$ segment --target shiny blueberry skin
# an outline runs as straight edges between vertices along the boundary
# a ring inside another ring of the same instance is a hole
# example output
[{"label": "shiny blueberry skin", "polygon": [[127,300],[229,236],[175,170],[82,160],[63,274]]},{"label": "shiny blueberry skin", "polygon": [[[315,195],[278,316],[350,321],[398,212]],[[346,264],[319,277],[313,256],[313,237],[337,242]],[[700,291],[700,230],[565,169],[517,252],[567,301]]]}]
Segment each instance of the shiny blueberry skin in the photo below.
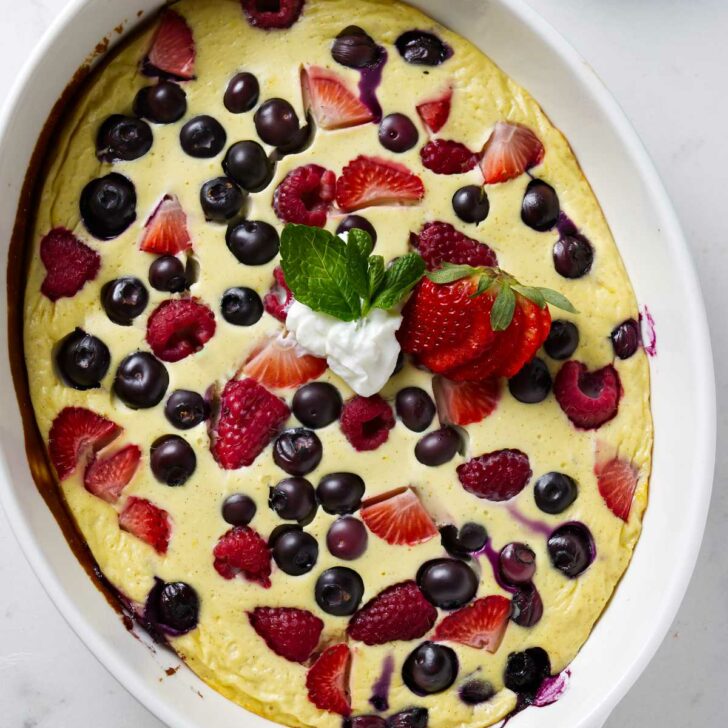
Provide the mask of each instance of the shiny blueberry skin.
[{"label": "shiny blueberry skin", "polygon": [[559,218],[560,208],[558,196],[554,188],[542,180],[534,179],[529,182],[522,202],[521,217],[524,224],[537,231],[544,232],[553,228]]},{"label": "shiny blueberry skin", "polygon": [[150,264],[148,277],[150,285],[155,289],[160,291],[176,293],[183,291],[187,288],[187,283],[185,267],[180,259],[171,255],[164,255],[157,258]]},{"label": "shiny blueberry skin", "polygon": [[208,115],[201,115],[194,118],[185,123],[180,132],[180,141],[182,148],[188,155],[198,158],[212,158],[221,152],[225,145],[227,137],[226,133],[220,122]]},{"label": "shiny blueberry skin", "polygon": [[553,250],[553,260],[556,271],[565,278],[576,279],[584,276],[590,271],[594,257],[594,251],[589,241],[582,235],[576,233],[562,236],[555,244]]},{"label": "shiny blueberry skin", "polygon": [[631,357],[639,348],[641,341],[641,336],[639,323],[633,319],[629,319],[618,325],[612,332],[610,336],[615,354],[618,357],[623,360]]},{"label": "shiny blueberry skin", "polygon": [[521,652],[512,653],[508,655],[504,676],[504,683],[507,688],[517,693],[528,695],[534,695],[545,678],[550,674],[551,668],[549,656],[541,647],[534,647]]},{"label": "shiny blueberry skin", "polygon": [[324,511],[330,514],[341,515],[352,513],[360,507],[365,490],[365,482],[361,477],[353,473],[345,472],[338,472],[325,475],[319,482],[316,491],[318,499]]},{"label": "shiny blueberry skin", "polygon": [[478,551],[484,547],[488,537],[487,531],[482,525],[471,522],[467,522],[459,529],[453,525],[447,525],[440,528],[441,541],[442,545],[449,554],[461,558],[466,558],[472,553]]},{"label": "shiny blueberry skin", "polygon": [[118,325],[127,326],[131,325],[132,321],[144,311],[148,303],[148,291],[142,282],[135,277],[127,276],[108,281],[101,290],[101,303],[109,319]]},{"label": "shiny blueberry skin", "polygon": [[117,369],[113,386],[114,394],[128,406],[134,409],[142,409],[154,407],[164,398],[169,382],[169,376],[165,366],[150,353],[146,352],[135,352],[122,360]]},{"label": "shiny blueberry skin", "polygon": [[396,413],[407,428],[416,432],[422,432],[430,426],[436,412],[435,404],[429,394],[423,389],[416,387],[407,387],[400,390],[396,395],[395,404]]},{"label": "shiny blueberry skin", "polygon": [[174,123],[183,117],[187,109],[186,94],[179,84],[166,80],[162,80],[158,84],[141,88],[135,97],[134,106],[134,113],[155,123],[162,124]]},{"label": "shiny blueberry skin", "polygon": [[524,543],[513,542],[506,545],[501,551],[499,557],[499,569],[503,580],[512,585],[529,583],[532,579],[536,570],[536,556],[533,550]]},{"label": "shiny blueberry skin", "polygon": [[359,69],[372,66],[379,60],[381,51],[374,41],[361,27],[351,25],[347,27],[339,33],[333,43],[331,53],[334,60],[346,67]]},{"label": "shiny blueberry skin", "polygon": [[539,358],[535,358],[530,362],[525,364],[519,372],[509,380],[508,384],[511,395],[520,402],[530,404],[542,402],[550,393],[552,385],[552,379],[546,364]]},{"label": "shiny blueberry skin", "polygon": [[305,523],[310,522],[315,514],[317,506],[314,488],[309,481],[301,477],[290,477],[281,481],[269,490],[268,505],[280,518]]},{"label": "shiny blueberry skin", "polygon": [[458,660],[455,652],[450,648],[440,644],[426,641],[414,649],[407,657],[402,668],[402,679],[409,689],[416,694],[421,696],[443,692],[453,684],[458,674]]},{"label": "shiny blueberry skin", "polygon": [[316,582],[314,593],[316,601],[320,608],[327,613],[336,616],[347,616],[353,614],[357,609],[361,601],[364,590],[364,584],[358,573],[347,567],[332,567],[321,573]]},{"label": "shiny blueberry skin", "polygon": [[534,496],[536,504],[541,511],[550,514],[559,514],[563,512],[577,499],[578,489],[576,482],[569,476],[558,472],[548,472],[537,479],[534,488]]},{"label": "shiny blueberry skin", "polygon": [[294,142],[299,132],[299,119],[291,104],[286,99],[274,98],[266,101],[259,107],[254,116],[254,121],[257,133],[263,142],[272,146],[281,147],[286,147]]},{"label": "shiny blueberry skin", "polygon": [[565,360],[571,357],[579,343],[579,332],[577,327],[574,323],[564,320],[554,320],[552,322],[548,338],[544,344],[544,349],[551,358],[558,360]]},{"label": "shiny blueberry skin", "polygon": [[495,694],[495,690],[490,682],[484,680],[472,679],[461,685],[458,691],[458,695],[463,702],[468,705],[477,705],[488,701]]},{"label": "shiny blueberry skin", "polygon": [[551,561],[554,567],[570,578],[578,577],[591,565],[595,556],[595,545],[590,531],[585,525],[578,523],[567,523],[556,529],[548,539],[547,547]]},{"label": "shiny blueberry skin", "polygon": [[273,459],[278,466],[290,475],[303,476],[314,470],[320,462],[322,455],[322,445],[320,440],[314,432],[305,428],[295,428],[283,432],[275,441],[273,448]]},{"label": "shiny blueberry skin", "polygon": [[325,427],[338,419],[341,413],[343,402],[340,392],[334,385],[324,382],[312,382],[299,388],[292,399],[292,410],[297,419],[305,426],[314,429]]},{"label": "shiny blueberry skin", "polygon": [[478,578],[470,567],[462,561],[446,558],[441,558],[426,562],[420,568],[417,574],[417,582],[425,597],[437,607],[447,610],[458,608],[469,602],[475,595],[478,585]]},{"label": "shiny blueberry skin", "polygon": [[381,716],[371,714],[369,715],[359,715],[345,718],[342,722],[342,728],[387,728],[387,721]]},{"label": "shiny blueberry skin", "polygon": [[371,222],[361,215],[351,214],[342,220],[337,227],[336,234],[339,235],[352,229],[359,229],[368,233],[372,241],[372,245],[376,244],[377,238],[377,232]]},{"label": "shiny blueberry skin", "polygon": [[310,146],[314,138],[315,126],[312,121],[310,115],[307,115],[307,123],[291,136],[289,141],[276,147],[272,157],[276,161],[278,161],[287,155],[301,152]]},{"label": "shiny blueberry skin", "polygon": [[167,400],[164,411],[167,419],[174,427],[184,430],[190,429],[202,423],[209,417],[210,411],[209,405],[201,395],[194,391],[178,389],[173,392]]},{"label": "shiny blueberry skin", "polygon": [[228,150],[223,161],[223,168],[226,174],[244,189],[250,191],[258,191],[264,188],[270,181],[273,172],[273,168],[263,147],[255,141],[249,140],[235,143]]},{"label": "shiny blueberry skin", "polygon": [[242,493],[236,493],[227,497],[223,503],[222,508],[222,517],[228,523],[234,526],[246,526],[252,521],[258,508],[252,498]]},{"label": "shiny blueberry skin", "polygon": [[416,65],[433,66],[439,65],[452,55],[452,50],[434,34],[418,30],[412,30],[404,33],[397,38],[395,44],[402,58],[408,63]]},{"label": "shiny blueberry skin", "polygon": [[298,527],[289,528],[276,533],[272,533],[270,541],[273,557],[279,569],[292,576],[298,576],[309,572],[316,564],[318,557],[318,544],[315,538]]},{"label": "shiny blueberry skin", "polygon": [[240,72],[231,78],[225,91],[223,99],[226,109],[232,113],[237,114],[246,112],[251,110],[258,102],[260,89],[258,80],[252,73],[246,72]]},{"label": "shiny blueberry skin", "polygon": [[278,253],[280,246],[279,235],[275,228],[267,222],[260,221],[244,220],[229,227],[226,234],[226,243],[228,248],[239,262],[248,265],[262,265],[271,261]]},{"label": "shiny blueberry skin", "polygon": [[452,198],[452,207],[459,219],[467,223],[478,224],[487,218],[490,208],[488,196],[484,188],[477,185],[468,185],[462,187],[455,192]]},{"label": "shiny blueberry skin", "polygon": [[459,434],[453,427],[446,426],[425,435],[420,439],[415,447],[415,456],[420,463],[430,467],[435,467],[450,461],[461,447],[461,439]]},{"label": "shiny blueberry skin", "polygon": [[152,130],[146,122],[135,117],[118,115],[112,115],[103,122],[99,129],[96,142],[98,160],[105,162],[112,162],[120,160],[129,161],[139,158],[148,152],[153,142]]},{"label": "shiny blueberry skin", "polygon": [[111,173],[103,177],[92,180],[83,188],[80,199],[80,213],[87,230],[95,237],[102,240],[106,240],[116,237],[126,230],[136,218],[136,193],[134,185],[129,179],[118,173]]},{"label": "shiny blueberry skin", "polygon": [[165,633],[177,636],[187,633],[197,626],[199,609],[199,597],[195,589],[185,582],[175,582],[165,583],[160,580],[156,580],[156,584],[150,592],[145,607],[145,617],[155,626]]},{"label": "shiny blueberry skin", "polygon": [[254,290],[244,287],[228,288],[223,295],[221,303],[221,312],[225,320],[229,323],[238,326],[253,326],[261,317],[264,310],[261,298]]},{"label": "shiny blueberry skin", "polygon": [[153,443],[150,450],[150,466],[156,479],[169,486],[176,487],[184,485],[194,472],[196,468],[196,456],[194,450],[188,442],[178,435],[165,435],[156,439]]},{"label": "shiny blueberry skin", "polygon": [[226,223],[238,215],[244,203],[245,195],[239,186],[229,177],[222,176],[207,181],[202,186],[200,192],[200,203],[206,220],[221,223]]},{"label": "shiny blueberry skin", "polygon": [[99,387],[101,382],[108,370],[110,363],[110,353],[108,348],[101,339],[87,333],[79,327],[61,340],[55,354],[56,365],[61,376],[65,383],[78,390],[86,390]]},{"label": "shiny blueberry skin", "polygon": [[413,707],[402,710],[390,716],[387,720],[387,728],[428,728],[429,714],[427,708],[417,707]]},{"label": "shiny blueberry skin", "polygon": [[380,142],[385,149],[395,153],[403,153],[414,147],[417,143],[419,136],[417,128],[410,118],[401,113],[393,113],[383,118],[380,124],[378,136]]},{"label": "shiny blueberry skin", "polygon": [[361,521],[351,516],[345,516],[333,522],[329,528],[326,539],[328,550],[333,556],[345,560],[353,560],[358,558],[366,551],[368,539],[367,529]]},{"label": "shiny blueberry skin", "polygon": [[514,594],[512,600],[512,605],[511,620],[520,626],[525,627],[533,627],[539,622],[543,615],[544,608],[542,600],[538,591],[533,584],[524,584],[519,586],[518,590]]}]

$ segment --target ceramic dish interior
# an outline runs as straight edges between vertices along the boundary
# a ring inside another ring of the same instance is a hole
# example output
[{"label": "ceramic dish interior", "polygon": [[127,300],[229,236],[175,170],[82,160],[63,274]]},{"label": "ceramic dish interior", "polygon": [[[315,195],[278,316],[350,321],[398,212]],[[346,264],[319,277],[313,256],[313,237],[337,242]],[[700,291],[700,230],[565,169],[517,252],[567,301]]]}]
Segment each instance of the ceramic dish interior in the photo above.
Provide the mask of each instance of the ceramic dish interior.
[{"label": "ceramic dish interior", "polygon": [[[545,709],[527,711],[513,719],[514,726],[599,726],[651,657],[674,615],[687,584],[701,538],[712,480],[715,421],[712,365],[701,297],[675,297],[674,290],[698,291],[691,262],[672,210],[641,146],[611,98],[581,60],[544,22],[516,0],[495,0],[486,4],[470,0],[452,0],[446,11],[434,0],[412,3],[477,44],[509,74],[529,89],[568,137],[603,206],[641,304],[647,305],[658,326],[658,353],[651,366],[655,443],[651,500],[635,557],[611,604],[572,666],[570,688],[558,703]],[[200,682],[190,671],[182,670],[160,683],[164,668],[177,666],[177,658],[165,651],[153,652],[143,641],[133,640],[78,564],[31,481],[24,452],[20,416],[10,386],[0,393],[4,407],[0,469],[0,494],[26,554],[61,611],[106,667],[161,719],[174,726],[233,725],[265,726],[265,719],[246,714]],[[11,188],[0,202],[4,265],[21,181],[16,170],[27,168],[33,147],[54,99],[58,97],[83,59],[80,49],[91,49],[110,27],[114,39],[144,16],[124,18],[110,0],[77,0],[61,16],[31,60],[8,105],[1,128],[0,172]],[[6,383],[11,379],[6,358],[1,362]],[[142,1],[139,6],[148,12],[159,3]],[[10,348],[17,347],[11,329]]]}]

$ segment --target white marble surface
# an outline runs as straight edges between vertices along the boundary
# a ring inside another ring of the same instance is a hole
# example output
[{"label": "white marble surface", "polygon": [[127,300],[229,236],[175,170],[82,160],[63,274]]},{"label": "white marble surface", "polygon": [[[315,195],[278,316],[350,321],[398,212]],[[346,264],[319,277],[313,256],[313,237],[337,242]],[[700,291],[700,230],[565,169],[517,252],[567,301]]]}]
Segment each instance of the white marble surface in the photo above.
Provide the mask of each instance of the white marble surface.
[{"label": "white marble surface", "polygon": [[[728,278],[728,181],[725,174],[728,167],[728,94],[726,90],[728,2],[723,0],[530,0],[531,5],[562,31],[603,78],[636,127],[657,167],[675,204],[695,257],[710,315],[718,383],[719,439],[728,436],[728,375],[720,363],[728,358],[728,331],[721,313],[728,302],[725,282]],[[54,728],[100,726],[107,728],[160,728],[161,723],[140,706],[97,662],[58,614],[25,561],[0,510],[0,680],[0,727],[5,728]],[[608,722],[608,727],[679,728],[696,725],[712,728],[725,724],[725,681],[728,673],[728,555],[724,544],[728,527],[728,453],[718,446],[716,487],[706,536],[693,582],[677,619],[654,661]],[[68,0],[0,0],[0,99],[4,95],[31,48]],[[675,291],[674,296],[690,295],[684,291]]]}]

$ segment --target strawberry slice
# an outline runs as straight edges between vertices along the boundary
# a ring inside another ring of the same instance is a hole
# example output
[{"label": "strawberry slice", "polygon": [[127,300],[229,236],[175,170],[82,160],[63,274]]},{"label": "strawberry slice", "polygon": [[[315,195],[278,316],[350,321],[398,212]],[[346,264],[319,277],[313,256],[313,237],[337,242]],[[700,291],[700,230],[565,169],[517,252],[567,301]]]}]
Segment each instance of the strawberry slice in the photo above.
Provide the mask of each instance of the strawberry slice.
[{"label": "strawberry slice", "polygon": [[457,611],[445,617],[438,625],[434,634],[434,639],[456,642],[493,653],[497,652],[505,633],[511,612],[511,600],[499,595],[492,595],[477,600]]},{"label": "strawberry slice", "polygon": [[245,526],[232,528],[220,537],[213,551],[214,560],[213,565],[216,571],[224,578],[229,580],[241,575],[251,582],[257,583],[266,588],[270,588],[271,560],[271,553],[265,540],[252,528]]},{"label": "strawberry slice", "polygon": [[69,230],[59,227],[51,230],[42,239],[40,245],[40,256],[47,273],[41,285],[41,292],[53,302],[63,297],[72,297],[82,289],[85,283],[95,278],[100,267],[100,257],[98,253],[82,242]]},{"label": "strawberry slice", "polygon": [[141,457],[141,449],[135,445],[128,445],[109,456],[101,459],[95,459],[87,466],[84,476],[84,487],[94,495],[110,503],[116,502],[120,496],[123,489],[132,479],[138,467]]},{"label": "strawberry slice", "polygon": [[463,426],[479,422],[489,416],[496,408],[501,395],[501,388],[500,381],[496,378],[470,382],[455,382],[437,375],[433,380],[433,390],[435,397],[439,419],[442,424],[451,424]]},{"label": "strawberry slice", "polygon": [[447,121],[450,115],[453,91],[452,87],[448,86],[446,90],[436,97],[421,102],[416,108],[418,114],[423,122],[432,133],[436,133],[440,131]]},{"label": "strawberry slice", "polygon": [[349,212],[373,205],[408,204],[419,202],[424,196],[425,190],[421,179],[403,165],[377,157],[360,155],[353,160],[343,169],[336,186],[336,201],[341,210]]},{"label": "strawberry slice", "polygon": [[481,162],[481,167],[486,183],[494,183],[503,182],[517,177],[532,167],[538,165],[544,158],[544,148],[542,143],[531,129],[519,124],[503,122],[497,122],[494,129],[484,147]]},{"label": "strawberry slice", "polygon": [[347,716],[351,713],[351,701],[349,691],[349,675],[351,663],[351,655],[349,647],[344,643],[334,645],[325,650],[311,667],[308,672],[306,682],[309,700],[319,709]]},{"label": "strawberry slice", "polygon": [[406,486],[368,500],[363,503],[360,514],[362,519],[370,531],[388,543],[394,545],[413,545],[427,541],[438,534],[438,530],[413,489]]},{"label": "strawberry slice", "polygon": [[64,480],[74,472],[79,461],[106,446],[122,432],[122,428],[110,420],[90,410],[79,407],[66,407],[55,418],[50,429],[49,438],[49,455],[60,480]]},{"label": "strawberry slice", "polygon": [[123,510],[119,515],[119,525],[121,529],[128,532],[153,547],[158,553],[163,554],[167,552],[171,529],[171,523],[167,512],[145,499],[134,497],[130,497],[127,501]]},{"label": "strawberry slice", "polygon": [[297,662],[303,662],[308,659],[318,644],[324,625],[323,621],[307,610],[284,607],[257,607],[247,614],[252,627],[274,653],[290,661]]},{"label": "strawberry slice", "polygon": [[594,472],[597,477],[598,489],[605,503],[615,516],[626,522],[628,521],[632,503],[638,480],[638,471],[631,462],[619,458],[615,455],[610,457],[604,455],[604,445],[598,445],[596,461],[594,467]]},{"label": "strawberry slice", "polygon": [[285,388],[296,387],[321,376],[328,366],[326,360],[309,354],[300,346],[292,335],[280,332],[262,342],[249,356],[242,372],[266,387],[275,388]]},{"label": "strawberry slice", "polygon": [[273,271],[274,281],[271,287],[265,295],[263,301],[265,311],[283,323],[285,323],[287,318],[287,313],[294,300],[292,292],[287,285],[283,271],[280,266],[276,266]]},{"label": "strawberry slice", "polygon": [[162,15],[148,52],[144,69],[148,75],[166,75],[185,80],[194,79],[195,51],[195,45],[191,30],[184,18],[172,10],[166,10]]},{"label": "strawberry slice", "polygon": [[187,217],[177,197],[172,195],[165,195],[159,203],[145,224],[145,229],[140,245],[140,249],[148,253],[175,255],[192,247],[192,243],[187,226]]},{"label": "strawberry slice", "polygon": [[374,119],[372,112],[346,85],[344,81],[338,74],[317,66],[309,66],[301,69],[301,82],[304,107],[310,111],[319,127],[326,129],[341,129],[368,123]]}]

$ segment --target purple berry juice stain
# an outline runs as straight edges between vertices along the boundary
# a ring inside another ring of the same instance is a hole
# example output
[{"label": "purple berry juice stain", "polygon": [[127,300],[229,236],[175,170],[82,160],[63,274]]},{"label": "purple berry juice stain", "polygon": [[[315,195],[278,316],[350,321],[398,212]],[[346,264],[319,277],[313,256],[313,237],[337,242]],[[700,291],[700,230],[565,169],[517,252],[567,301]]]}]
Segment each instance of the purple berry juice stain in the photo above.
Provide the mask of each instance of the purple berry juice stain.
[{"label": "purple berry juice stain", "polygon": [[373,66],[360,69],[360,79],[359,83],[360,99],[373,115],[373,121],[377,123],[382,120],[382,109],[376,94],[376,90],[381,82],[383,68],[387,61],[388,56],[387,52],[383,47],[379,47],[380,51],[377,62]]},{"label": "purple berry juice stain", "polygon": [[372,686],[372,693],[369,702],[375,710],[382,712],[387,711],[389,707],[388,697],[390,688],[391,680],[394,668],[394,659],[392,655],[387,655],[383,661],[382,665],[382,669],[379,677]]},{"label": "purple berry juice stain", "polygon": [[541,520],[533,519],[529,518],[520,512],[515,505],[508,505],[507,509],[511,516],[518,522],[534,533],[548,537],[552,534],[553,528]]},{"label": "purple berry juice stain", "polygon": [[643,346],[648,356],[653,357],[657,355],[657,342],[655,324],[654,319],[646,305],[643,305],[640,310],[639,319],[642,331]]}]

